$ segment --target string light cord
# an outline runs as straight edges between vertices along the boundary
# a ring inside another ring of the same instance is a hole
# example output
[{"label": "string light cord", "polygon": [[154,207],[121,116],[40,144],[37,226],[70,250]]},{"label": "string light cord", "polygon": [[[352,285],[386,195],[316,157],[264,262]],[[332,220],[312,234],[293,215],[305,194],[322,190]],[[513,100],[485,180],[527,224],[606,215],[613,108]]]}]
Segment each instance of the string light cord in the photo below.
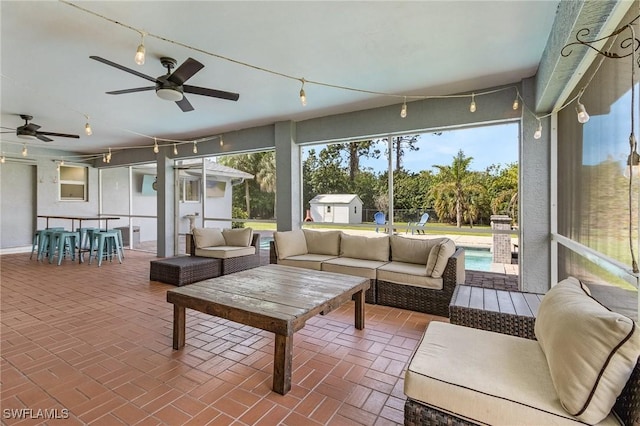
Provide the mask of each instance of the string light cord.
[{"label": "string light cord", "polygon": [[[640,272],[636,258],[633,243],[633,175],[633,165],[629,164],[628,202],[629,220],[629,246],[632,264],[632,269],[635,274]],[[637,146],[637,143],[634,132],[635,128],[635,69],[637,61],[636,58],[636,49],[632,49],[631,74],[631,108],[630,112],[631,118],[631,130],[629,138],[630,151],[629,158],[631,162]],[[635,31],[631,23],[627,25],[631,31],[632,35],[632,40],[635,40]]]},{"label": "string light cord", "polygon": [[[171,44],[232,63],[249,68],[299,82],[302,81],[306,84],[310,84],[337,89],[375,95],[398,98],[404,98],[418,100],[448,98],[466,98],[471,97],[471,94],[450,95],[409,95],[364,89],[329,83],[316,80],[311,80],[263,67],[239,60],[200,48],[156,34],[150,32],[146,32],[133,26],[108,17],[67,0],[58,0],[59,2],[77,9],[78,10],[127,29],[149,38],[153,38]],[[510,87],[474,93],[477,96],[486,95],[510,89]]]}]

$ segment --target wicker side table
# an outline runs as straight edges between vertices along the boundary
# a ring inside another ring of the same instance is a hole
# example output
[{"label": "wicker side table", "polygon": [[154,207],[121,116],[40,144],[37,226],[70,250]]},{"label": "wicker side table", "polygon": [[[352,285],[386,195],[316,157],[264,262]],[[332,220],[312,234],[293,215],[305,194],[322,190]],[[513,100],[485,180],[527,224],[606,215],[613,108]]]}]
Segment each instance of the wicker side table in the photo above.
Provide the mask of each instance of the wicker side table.
[{"label": "wicker side table", "polygon": [[179,286],[185,285],[211,278],[217,277],[221,275],[222,267],[222,260],[215,258],[198,257],[190,256],[182,256],[178,257],[168,258],[152,261],[150,263],[150,280],[163,282]]},{"label": "wicker side table", "polygon": [[499,290],[472,286],[458,285],[455,290],[449,305],[450,323],[532,339],[535,339],[534,327],[539,305],[543,294]]}]

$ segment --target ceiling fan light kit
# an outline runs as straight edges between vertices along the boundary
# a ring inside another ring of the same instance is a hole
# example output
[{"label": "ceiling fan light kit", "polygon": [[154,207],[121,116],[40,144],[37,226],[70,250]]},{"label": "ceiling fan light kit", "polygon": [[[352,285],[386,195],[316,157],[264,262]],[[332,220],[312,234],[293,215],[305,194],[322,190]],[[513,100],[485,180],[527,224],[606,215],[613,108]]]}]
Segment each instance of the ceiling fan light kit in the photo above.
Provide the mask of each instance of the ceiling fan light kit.
[{"label": "ceiling fan light kit", "polygon": [[[79,135],[38,131],[42,127],[34,123],[28,122],[34,118],[30,115],[24,114],[20,114],[20,117],[25,120],[25,124],[16,128],[15,131],[17,137],[21,139],[32,140],[30,141],[39,140],[45,142],[52,142],[53,140],[48,136],[56,137],[79,138]],[[8,133],[7,131],[2,133]]]},{"label": "ceiling fan light kit", "polygon": [[167,70],[166,74],[155,78],[100,57],[96,56],[90,56],[90,58],[155,83],[155,86],[143,87],[105,92],[108,94],[117,95],[145,91],[155,90],[157,96],[162,99],[175,102],[183,112],[188,112],[195,109],[183,94],[187,93],[235,101],[239,100],[239,94],[212,89],[183,84],[205,66],[201,63],[191,57],[186,60],[172,72],[172,69],[177,66],[177,61],[169,57],[164,57],[160,58],[160,62]]}]

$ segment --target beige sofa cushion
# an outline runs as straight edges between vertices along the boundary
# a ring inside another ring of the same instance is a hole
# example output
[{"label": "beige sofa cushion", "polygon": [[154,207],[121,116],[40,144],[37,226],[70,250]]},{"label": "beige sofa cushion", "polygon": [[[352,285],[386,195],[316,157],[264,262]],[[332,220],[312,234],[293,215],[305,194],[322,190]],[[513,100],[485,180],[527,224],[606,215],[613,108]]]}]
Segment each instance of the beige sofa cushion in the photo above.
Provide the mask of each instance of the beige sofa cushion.
[{"label": "beige sofa cushion", "polygon": [[607,416],[631,374],[640,354],[640,335],[633,320],[609,310],[594,299],[582,288],[582,284],[576,278],[570,277],[560,282],[546,293],[540,305],[535,325],[535,335],[546,357],[554,387],[563,406],[570,414],[589,424],[597,423]]},{"label": "beige sofa cushion", "polygon": [[340,256],[344,257],[385,262],[389,262],[389,236],[371,237],[352,235],[343,233],[341,237],[340,248]]},{"label": "beige sofa cushion", "polygon": [[341,231],[320,231],[304,229],[303,230],[306,242],[308,253],[327,255],[338,256],[340,251],[340,243]]},{"label": "beige sofa cushion", "polygon": [[400,284],[439,290],[443,288],[443,278],[435,278],[426,275],[426,270],[424,264],[418,264],[393,261],[378,268],[376,272],[376,277],[378,280]]},{"label": "beige sofa cushion", "polygon": [[196,248],[195,253],[196,256],[205,257],[224,259],[232,258],[249,255],[254,255],[256,248],[252,246],[247,247],[233,246],[214,246],[210,247]]},{"label": "beige sofa cushion", "polygon": [[236,229],[224,229],[222,232],[224,238],[227,246],[247,247],[251,245],[253,234],[252,228],[238,228]]},{"label": "beige sofa cushion", "polygon": [[303,230],[297,230],[278,232],[274,232],[273,235],[278,260],[281,260],[291,256],[303,255],[308,253],[306,241]]},{"label": "beige sofa cushion", "polygon": [[226,245],[226,243],[222,231],[218,228],[194,228],[193,231],[194,242],[196,248],[210,247],[217,246],[222,246]]},{"label": "beige sofa cushion", "polygon": [[316,270],[321,270],[322,264],[323,262],[334,258],[334,256],[328,255],[313,254],[309,253],[309,254],[298,255],[290,256],[284,259],[279,259],[278,264]]},{"label": "beige sofa cushion", "polygon": [[356,276],[372,279],[376,279],[376,269],[386,264],[386,262],[350,258],[346,257],[337,257],[323,262],[321,270],[331,272],[339,273]]},{"label": "beige sofa cushion", "polygon": [[410,238],[394,235],[390,237],[391,259],[394,261],[426,265],[427,259],[429,255],[431,248],[442,240],[441,238],[433,239],[424,239]]},{"label": "beige sofa cushion", "polygon": [[[432,320],[408,365],[404,383],[404,392],[410,398],[467,420],[475,424],[508,425],[584,425],[563,410],[555,393],[544,354],[536,341]],[[612,413],[600,425],[619,425]]]},{"label": "beige sofa cushion", "polygon": [[455,252],[456,248],[454,241],[448,238],[443,238],[440,242],[434,245],[430,250],[426,266],[427,275],[436,278],[440,278],[445,270],[448,260]]}]

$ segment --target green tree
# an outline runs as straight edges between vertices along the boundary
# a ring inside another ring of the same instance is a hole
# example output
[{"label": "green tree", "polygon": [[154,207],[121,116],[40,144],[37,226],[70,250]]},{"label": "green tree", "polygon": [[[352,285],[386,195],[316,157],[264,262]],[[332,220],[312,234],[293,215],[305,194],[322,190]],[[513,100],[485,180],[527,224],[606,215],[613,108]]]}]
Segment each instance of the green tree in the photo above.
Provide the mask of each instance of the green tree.
[{"label": "green tree", "polygon": [[[434,165],[438,170],[438,182],[430,189],[430,193],[436,200],[434,207],[439,217],[451,217],[453,208],[455,216],[456,226],[461,227],[465,212],[468,210],[472,200],[471,195],[475,192],[482,192],[482,186],[478,183],[477,179],[468,168],[474,157],[466,157],[461,149],[453,159],[452,165],[448,166],[444,165]],[[471,217],[471,213],[467,213],[467,217]]]}]

